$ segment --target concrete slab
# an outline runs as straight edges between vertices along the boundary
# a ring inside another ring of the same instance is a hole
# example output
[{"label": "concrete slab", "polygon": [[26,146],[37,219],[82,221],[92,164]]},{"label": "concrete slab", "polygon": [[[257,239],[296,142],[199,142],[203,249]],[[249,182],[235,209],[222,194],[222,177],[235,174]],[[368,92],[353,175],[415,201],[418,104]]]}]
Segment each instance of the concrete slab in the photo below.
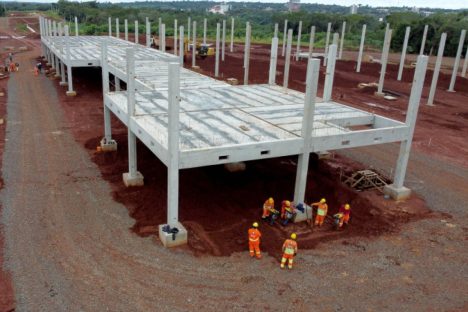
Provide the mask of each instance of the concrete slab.
[{"label": "concrete slab", "polygon": [[407,199],[409,198],[411,193],[411,189],[405,187],[397,188],[392,184],[388,185],[386,185],[383,190],[384,194],[389,195],[392,199],[397,200],[402,200]]},{"label": "concrete slab", "polygon": [[123,176],[123,181],[126,187],[139,186],[143,186],[144,184],[144,179],[143,175],[139,172],[137,172],[135,177],[132,177],[128,174],[130,173],[124,173]]},{"label": "concrete slab", "polygon": [[178,231],[176,234],[168,233],[164,231],[163,232],[163,227],[167,226],[167,224],[163,224],[159,225],[159,237],[164,247],[173,247],[182,245],[187,244],[188,239],[188,235],[187,231],[184,226],[180,223],[177,223],[175,227]]}]

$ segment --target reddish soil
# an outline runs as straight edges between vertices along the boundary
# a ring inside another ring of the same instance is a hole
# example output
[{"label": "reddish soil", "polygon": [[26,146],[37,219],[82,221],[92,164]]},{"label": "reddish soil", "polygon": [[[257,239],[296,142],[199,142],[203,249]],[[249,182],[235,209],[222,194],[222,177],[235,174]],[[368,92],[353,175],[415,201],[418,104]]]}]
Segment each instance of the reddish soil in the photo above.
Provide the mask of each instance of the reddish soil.
[{"label": "reddish soil", "polygon": [[[228,173],[222,165],[181,171],[180,184],[180,219],[190,232],[188,248],[196,255],[210,255],[223,256],[245,250],[245,232],[253,221],[260,218],[262,201],[273,195],[277,202],[292,198],[295,173],[295,157],[247,162],[248,170],[240,173]],[[125,188],[122,183],[122,173],[127,171],[127,148],[126,129],[117,119],[113,118],[113,135],[119,145],[118,152],[106,154],[94,152],[102,135],[102,98],[100,70],[87,68],[74,70],[74,84],[79,96],[72,98],[66,97],[63,89],[59,87],[59,95],[71,128],[77,141],[85,146],[100,169],[104,178],[111,183],[115,199],[126,206],[135,223],[131,230],[142,236],[154,235],[158,224],[164,223],[166,219],[166,168],[143,144],[138,144],[138,169],[145,177],[145,186],[141,188]],[[272,255],[279,256],[281,240],[292,231],[299,233],[301,248],[312,248],[320,242],[351,236],[374,236],[397,231],[401,224],[427,216],[429,212],[422,200],[415,195],[410,201],[397,204],[386,200],[375,191],[359,193],[339,183],[340,172],[348,173],[362,167],[340,156],[327,161],[312,160],[306,202],[316,201],[323,197],[328,198],[331,214],[337,211],[339,205],[348,201],[353,207],[352,226],[341,232],[331,231],[331,220],[322,228],[313,231],[307,224],[296,224],[285,227],[262,225],[262,230],[265,234],[262,243],[262,249]],[[228,56],[234,73],[225,77],[242,76],[241,56]],[[251,76],[254,82],[263,83],[266,79],[258,71]],[[304,87],[297,75],[290,84],[298,90]],[[293,64],[295,73],[304,64]],[[266,65],[268,58],[263,56]],[[306,73],[302,67],[304,79]]]}]

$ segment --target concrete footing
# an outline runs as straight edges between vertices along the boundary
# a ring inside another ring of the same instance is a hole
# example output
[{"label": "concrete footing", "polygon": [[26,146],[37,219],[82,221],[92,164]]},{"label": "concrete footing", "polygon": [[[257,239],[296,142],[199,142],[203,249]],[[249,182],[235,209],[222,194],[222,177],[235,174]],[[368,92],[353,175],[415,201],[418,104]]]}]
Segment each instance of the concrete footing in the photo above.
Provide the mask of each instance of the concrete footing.
[{"label": "concrete footing", "polygon": [[384,97],[385,95],[385,93],[381,92],[374,92],[374,95],[380,97]]},{"label": "concrete footing", "polygon": [[137,172],[135,177],[131,177],[129,173],[124,173],[123,176],[123,181],[126,187],[139,186],[143,186],[144,184],[144,179],[143,175],[139,172]]},{"label": "concrete footing", "polygon": [[62,86],[68,86],[68,83],[66,82],[60,82],[59,85]]},{"label": "concrete footing", "polygon": [[76,96],[77,95],[76,91],[67,91],[66,94],[68,96]]},{"label": "concrete footing", "polygon": [[392,184],[388,185],[386,185],[383,190],[384,194],[389,195],[392,199],[397,200],[402,200],[406,199],[410,197],[411,191],[410,189],[405,187],[397,188]]},{"label": "concrete footing", "polygon": [[117,151],[117,142],[114,140],[107,140],[104,138],[100,141],[100,145],[101,151],[106,152]]},{"label": "concrete footing", "polygon": [[296,216],[294,220],[295,223],[300,222],[308,220],[306,219],[312,220],[313,215],[313,211],[311,206],[306,205],[302,205],[305,207],[304,212],[302,212],[296,209]]},{"label": "concrete footing", "polygon": [[319,152],[315,153],[320,161],[321,158],[322,159],[330,159],[332,158],[332,154],[329,152],[325,151],[323,152]]},{"label": "concrete footing", "polygon": [[173,247],[182,245],[187,244],[188,238],[188,233],[184,226],[180,223],[178,222],[176,226],[175,227],[179,231],[175,234],[169,233],[163,231],[163,227],[168,225],[164,224],[159,225],[159,237],[164,247]]},{"label": "concrete footing", "polygon": [[61,78],[61,75],[57,74],[56,75],[55,73],[54,78]]}]

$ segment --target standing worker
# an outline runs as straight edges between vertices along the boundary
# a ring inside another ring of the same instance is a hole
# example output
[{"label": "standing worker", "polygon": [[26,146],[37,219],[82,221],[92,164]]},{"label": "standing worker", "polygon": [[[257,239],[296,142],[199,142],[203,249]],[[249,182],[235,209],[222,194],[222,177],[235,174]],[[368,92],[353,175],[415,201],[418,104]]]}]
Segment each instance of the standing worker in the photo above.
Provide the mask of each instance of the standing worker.
[{"label": "standing worker", "polygon": [[343,216],[340,220],[339,225],[340,229],[345,223],[347,226],[350,219],[350,211],[351,213],[350,205],[347,203],[343,205],[342,204],[339,210],[340,211],[338,212],[343,214]]},{"label": "standing worker", "polygon": [[261,233],[258,229],[258,223],[254,222],[252,226],[248,231],[249,244],[249,248],[250,256],[252,257],[256,256],[257,259],[261,259],[260,244]]},{"label": "standing worker", "polygon": [[322,198],[319,202],[311,204],[312,207],[317,206],[317,212],[315,221],[315,225],[323,226],[322,225],[323,223],[327,214],[328,208],[328,206],[325,198]]},{"label": "standing worker", "polygon": [[280,266],[282,270],[285,266],[286,261],[288,260],[288,268],[292,270],[294,256],[298,253],[297,252],[298,248],[296,240],[297,236],[295,233],[291,233],[290,239],[286,239],[282,247],[283,254]]},{"label": "standing worker", "polygon": [[264,202],[263,208],[262,219],[268,219],[268,218],[273,210],[274,212],[274,199],[271,197]]}]

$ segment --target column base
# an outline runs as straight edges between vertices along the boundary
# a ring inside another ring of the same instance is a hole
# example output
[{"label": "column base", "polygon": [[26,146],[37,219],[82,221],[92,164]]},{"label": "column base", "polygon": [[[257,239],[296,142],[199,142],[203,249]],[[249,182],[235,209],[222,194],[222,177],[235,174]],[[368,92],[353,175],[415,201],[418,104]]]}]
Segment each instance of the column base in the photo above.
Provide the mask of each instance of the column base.
[{"label": "column base", "polygon": [[317,156],[319,160],[324,159],[331,159],[332,155],[331,153],[327,151],[322,151],[324,152],[317,152],[315,153]]},{"label": "column base", "polygon": [[[174,226],[179,231],[175,234],[169,233],[163,231],[163,227],[168,225],[167,224],[163,224],[159,225],[159,237],[163,245],[163,246],[168,248],[187,244],[188,238],[188,233],[184,226],[179,222]],[[172,225],[171,228],[175,228]]]},{"label": "column base", "polygon": [[134,177],[131,177],[129,173],[124,173],[123,176],[123,181],[126,187],[139,186],[143,186],[144,184],[144,179],[143,175],[139,172],[138,171]]},{"label": "column base", "polygon": [[385,93],[381,92],[374,92],[374,95],[380,97],[384,97],[385,95]]},{"label": "column base", "polygon": [[397,188],[392,184],[388,185],[386,185],[383,190],[384,194],[389,195],[392,199],[397,200],[402,200],[407,199],[409,198],[411,193],[411,189],[405,187]]},{"label": "column base", "polygon": [[57,78],[61,78],[61,75],[57,74],[56,74],[52,77]]},{"label": "column base", "polygon": [[66,94],[68,96],[75,96],[78,94],[74,91],[67,91]]},{"label": "column base", "polygon": [[447,92],[453,93],[457,92],[454,90],[447,90]]},{"label": "column base", "polygon": [[296,216],[294,220],[294,223],[305,221],[309,219],[309,220],[313,220],[313,211],[311,206],[304,204],[303,203],[304,211],[304,212],[299,211],[301,210],[296,209]]},{"label": "column base", "polygon": [[68,83],[66,82],[60,82],[59,85],[62,86],[68,86]]},{"label": "column base", "polygon": [[106,140],[104,137],[100,142],[100,149],[102,152],[106,152],[117,151],[117,146],[118,146],[116,141],[112,139],[110,140]]}]

